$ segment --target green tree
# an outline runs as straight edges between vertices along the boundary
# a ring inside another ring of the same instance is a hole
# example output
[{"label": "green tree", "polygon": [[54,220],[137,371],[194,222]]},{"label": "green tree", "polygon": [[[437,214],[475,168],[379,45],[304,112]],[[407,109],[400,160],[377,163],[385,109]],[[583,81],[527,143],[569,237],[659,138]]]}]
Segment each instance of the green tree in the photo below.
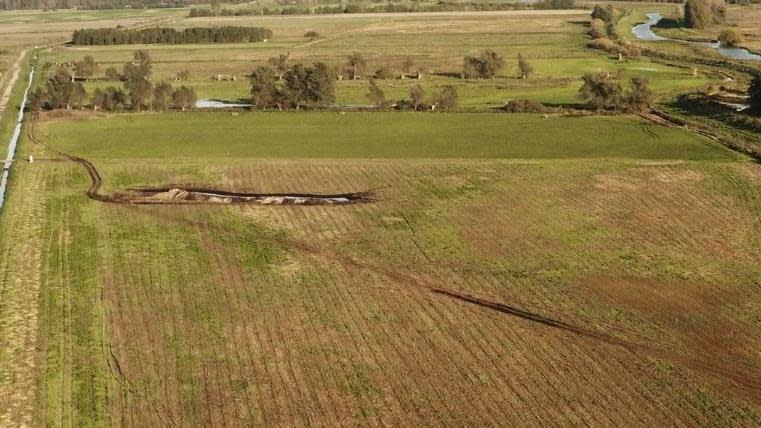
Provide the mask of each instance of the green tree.
[{"label": "green tree", "polygon": [[284,75],[288,69],[288,65],[290,54],[281,54],[276,57],[272,57],[267,60],[267,62],[272,68],[276,72],[278,79],[282,81]]},{"label": "green tree", "polygon": [[604,7],[600,5],[595,5],[591,15],[591,19],[598,19],[608,23],[614,22],[617,18],[618,13],[612,5],[608,5]]},{"label": "green tree", "polygon": [[270,66],[259,66],[252,72],[251,79],[251,86],[252,103],[255,108],[260,109],[265,109],[276,105],[280,108],[280,102],[279,91],[275,77],[275,72]]},{"label": "green tree", "polygon": [[336,98],[335,93],[335,74],[330,70],[326,64],[319,62],[307,69],[307,100],[314,106],[323,107],[334,103]]},{"label": "green tree", "polygon": [[98,69],[98,65],[92,56],[88,55],[83,58],[82,60],[78,61],[74,64],[75,75],[86,79],[92,77],[96,73]]},{"label": "green tree", "polygon": [[105,110],[112,111],[119,110],[125,108],[127,103],[127,97],[125,93],[122,89],[112,86],[110,86],[104,89],[105,96],[103,107]]},{"label": "green tree", "polygon": [[125,80],[131,80],[148,79],[152,72],[152,61],[148,52],[143,50],[134,51],[133,57],[133,61],[125,64],[123,72]]},{"label": "green tree", "polygon": [[51,108],[64,108],[68,110],[81,104],[86,99],[86,91],[80,82],[75,82],[73,76],[63,69],[59,69],[46,81],[45,88],[48,102]]},{"label": "green tree", "polygon": [[713,19],[711,5],[709,0],[686,0],[684,7],[684,24],[687,28],[704,29],[712,25]]},{"label": "green tree", "polygon": [[127,91],[132,109],[138,111],[146,109],[150,107],[153,94],[153,87],[148,79],[152,71],[152,61],[147,51],[139,50],[134,52],[133,57],[133,61],[124,65],[124,86]]},{"label": "green tree", "polygon": [[620,107],[621,95],[621,88],[620,84],[612,79],[608,73],[603,72],[598,74],[587,74],[582,77],[583,84],[579,90],[579,97],[584,100],[593,108],[598,110],[605,109],[614,109]]},{"label": "green tree", "polygon": [[160,111],[164,111],[168,109],[172,101],[173,95],[173,90],[172,85],[166,82],[162,82],[154,86],[153,90],[153,102],[152,104],[154,109]]},{"label": "green tree", "polygon": [[48,107],[49,103],[47,92],[43,88],[39,87],[30,94],[28,106],[30,111],[36,113],[43,109]]},{"label": "green tree", "polygon": [[91,99],[91,105],[94,111],[96,111],[102,108],[106,105],[106,94],[104,90],[100,88],[96,88],[93,92]]},{"label": "green tree", "polygon": [[125,81],[124,86],[127,91],[130,104],[132,109],[138,111],[144,110],[150,107],[153,94],[153,86],[150,81],[143,78],[138,79],[133,79]]},{"label": "green tree", "polygon": [[111,81],[118,81],[122,79],[122,75],[118,72],[116,68],[112,66],[112,67],[107,68],[105,71],[105,76],[106,80]]},{"label": "green tree", "polygon": [[425,93],[423,87],[419,84],[414,84],[410,89],[410,105],[414,110],[418,110],[422,107],[424,103]]},{"label": "green tree", "polygon": [[630,80],[630,86],[626,96],[626,102],[630,110],[637,112],[648,111],[655,97],[653,92],[649,87],[649,83],[647,79],[638,77],[635,77]]}]

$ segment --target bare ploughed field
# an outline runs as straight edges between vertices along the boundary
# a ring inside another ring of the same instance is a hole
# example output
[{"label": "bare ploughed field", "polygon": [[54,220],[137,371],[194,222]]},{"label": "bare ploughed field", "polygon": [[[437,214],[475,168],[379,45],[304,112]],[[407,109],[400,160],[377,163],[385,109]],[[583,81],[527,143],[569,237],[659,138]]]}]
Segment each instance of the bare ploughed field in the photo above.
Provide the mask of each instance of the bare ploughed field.
[{"label": "bare ploughed field", "polygon": [[[76,306],[48,329],[50,352],[71,356],[48,364],[48,375],[64,382],[48,384],[46,417],[136,425],[341,425],[372,424],[415,425],[557,424],[568,425],[751,425],[759,422],[761,367],[758,311],[760,175],[757,166],[748,163],[616,162],[602,166],[596,162],[534,161],[243,161],[206,171],[220,187],[285,193],[307,188],[326,193],[386,183],[374,203],[339,206],[237,206],[181,205],[139,206],[94,202],[81,194],[89,182],[84,171],[69,163],[49,164],[46,182],[53,195],[47,205],[66,220],[50,232],[51,257],[47,298],[71,292]],[[159,174],[170,181],[187,179],[194,164],[167,169],[154,162],[130,163],[100,160],[107,177]],[[71,371],[91,373],[93,384],[67,384]],[[102,330],[76,337],[70,330],[102,323]],[[77,394],[95,398],[98,409],[79,399]],[[99,309],[80,312],[79,302]]]}]

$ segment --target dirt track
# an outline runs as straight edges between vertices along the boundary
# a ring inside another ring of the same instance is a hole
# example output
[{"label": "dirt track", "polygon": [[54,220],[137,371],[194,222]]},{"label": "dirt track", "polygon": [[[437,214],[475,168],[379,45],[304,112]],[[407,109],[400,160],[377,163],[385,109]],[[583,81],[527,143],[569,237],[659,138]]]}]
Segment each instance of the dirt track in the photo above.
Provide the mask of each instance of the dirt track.
[{"label": "dirt track", "polygon": [[557,318],[543,315],[520,308],[478,297],[445,287],[435,279],[410,274],[386,267],[360,261],[332,250],[318,249],[301,242],[288,241],[287,245],[315,257],[328,258],[346,267],[351,271],[364,271],[369,270],[391,279],[393,283],[405,286],[412,286],[418,289],[521,319],[539,325],[562,331],[600,343],[623,348],[643,358],[653,358],[692,370],[705,375],[720,379],[743,389],[757,402],[761,402],[761,374],[750,368],[744,367],[729,359],[705,355],[689,355],[664,349],[645,343],[640,343],[607,333],[561,321]]}]

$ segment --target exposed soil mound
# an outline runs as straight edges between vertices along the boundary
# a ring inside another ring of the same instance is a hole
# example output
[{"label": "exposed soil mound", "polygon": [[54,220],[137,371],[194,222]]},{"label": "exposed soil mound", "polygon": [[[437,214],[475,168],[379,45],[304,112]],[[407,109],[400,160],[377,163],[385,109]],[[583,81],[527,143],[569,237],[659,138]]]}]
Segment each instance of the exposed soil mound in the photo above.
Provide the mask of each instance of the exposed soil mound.
[{"label": "exposed soil mound", "polygon": [[342,205],[374,201],[372,192],[360,192],[337,194],[313,194],[285,193],[281,194],[233,192],[229,191],[176,186],[168,188],[134,188],[125,193],[121,193],[113,196],[113,201],[140,204],[182,203],[195,204],[205,203],[212,204],[248,204],[271,205]]}]

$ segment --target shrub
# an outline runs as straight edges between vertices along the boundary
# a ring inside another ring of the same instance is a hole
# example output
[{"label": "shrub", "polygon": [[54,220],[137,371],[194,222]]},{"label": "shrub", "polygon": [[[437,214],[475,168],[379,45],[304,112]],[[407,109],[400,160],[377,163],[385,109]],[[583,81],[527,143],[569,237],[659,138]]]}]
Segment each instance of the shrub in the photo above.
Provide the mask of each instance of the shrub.
[{"label": "shrub", "polygon": [[394,77],[394,75],[392,71],[389,66],[385,65],[377,69],[374,74],[374,78],[379,79],[390,79]]},{"label": "shrub", "polygon": [[545,113],[551,110],[541,103],[534,101],[526,99],[519,99],[517,100],[511,100],[506,103],[503,108],[506,111],[510,113]]},{"label": "shrub", "polygon": [[737,46],[745,41],[743,36],[737,29],[732,28],[723,30],[719,35],[717,39],[726,45],[731,46]]},{"label": "shrub", "polygon": [[602,20],[598,18],[593,18],[590,23],[588,33],[593,39],[602,38],[607,36],[607,27],[606,23]]},{"label": "shrub", "polygon": [[504,64],[503,58],[493,50],[488,49],[481,52],[481,53],[478,57],[470,56],[466,56],[464,59],[463,73],[465,78],[491,78],[495,76],[496,72],[500,70]]}]

